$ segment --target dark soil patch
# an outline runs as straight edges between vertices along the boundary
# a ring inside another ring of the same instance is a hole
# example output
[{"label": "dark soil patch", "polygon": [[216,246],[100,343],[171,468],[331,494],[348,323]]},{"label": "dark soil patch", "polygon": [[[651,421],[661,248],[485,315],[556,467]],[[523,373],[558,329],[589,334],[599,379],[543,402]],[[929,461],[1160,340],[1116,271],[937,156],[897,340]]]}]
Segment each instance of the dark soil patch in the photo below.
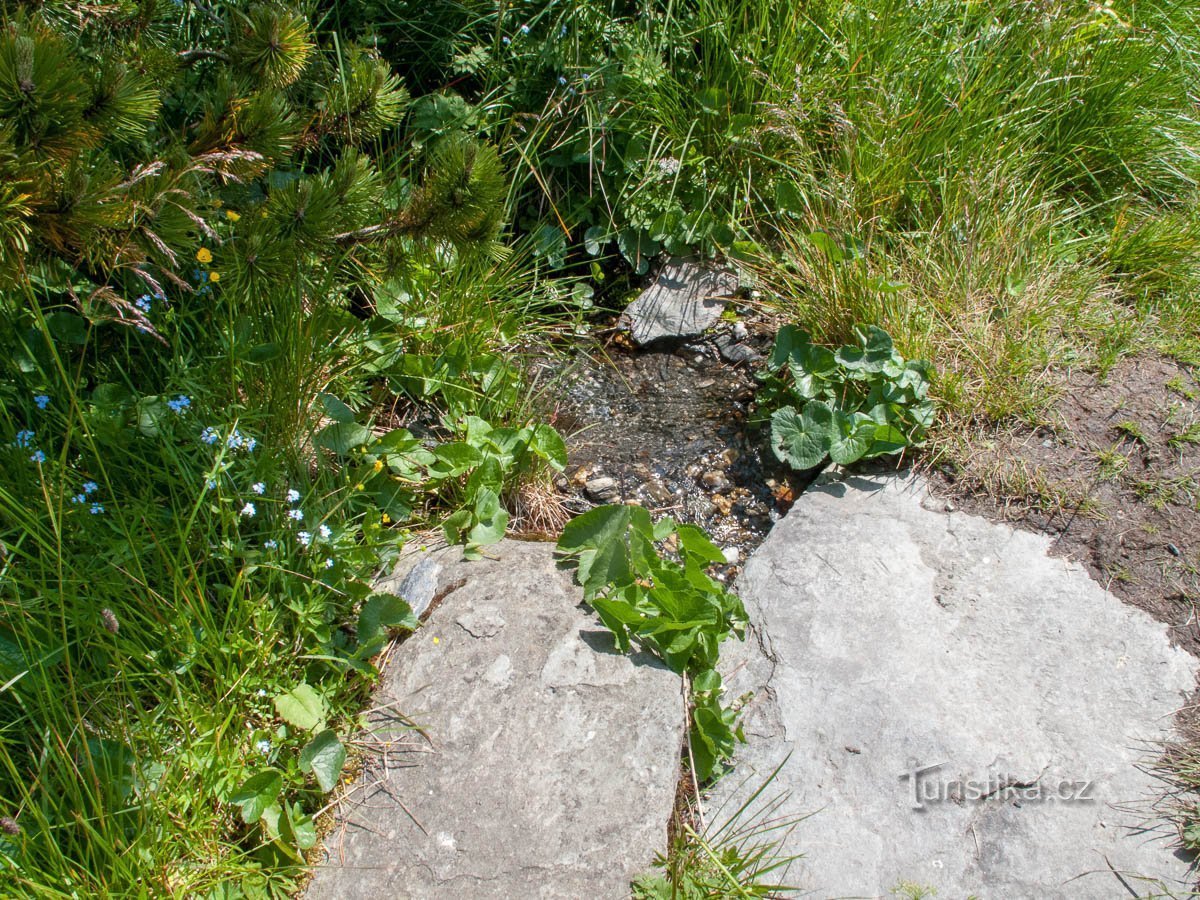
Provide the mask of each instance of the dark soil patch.
[{"label": "dark soil patch", "polygon": [[1200,453],[1200,382],[1193,371],[1163,358],[1143,357],[1124,361],[1102,379],[1081,372],[1070,377],[1057,404],[1041,428],[979,435],[965,464],[931,473],[934,486],[965,509],[1054,536],[1054,554],[1081,561],[1101,585],[1168,625],[1173,642],[1200,657]]}]

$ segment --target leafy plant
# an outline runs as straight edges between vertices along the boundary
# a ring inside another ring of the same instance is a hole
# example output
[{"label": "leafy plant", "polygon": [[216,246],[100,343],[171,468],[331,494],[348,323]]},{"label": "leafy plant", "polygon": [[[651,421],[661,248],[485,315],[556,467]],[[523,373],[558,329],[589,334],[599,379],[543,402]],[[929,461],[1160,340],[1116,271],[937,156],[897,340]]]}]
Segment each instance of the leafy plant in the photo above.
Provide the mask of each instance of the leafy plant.
[{"label": "leafy plant", "polygon": [[[723,687],[717,668],[720,644],[732,634],[742,639],[747,616],[740,600],[707,573],[708,566],[725,561],[722,553],[697,526],[678,524],[668,517],[654,524],[644,509],[626,504],[597,507],[572,520],[564,529],[557,548],[577,560],[577,576],[588,602],[613,633],[618,649],[628,653],[632,640],[654,653],[676,672],[690,678],[693,695],[690,736],[697,778],[708,779],[721,761],[731,756],[736,740],[743,740],[734,711],[721,706]],[[670,548],[664,557],[657,548]]]},{"label": "leafy plant", "polygon": [[873,325],[859,331],[859,343],[832,350],[812,343],[807,333],[794,326],[785,326],[778,334],[769,362],[771,372],[759,397],[760,409],[770,409],[772,449],[780,460],[799,470],[814,468],[829,460],[842,466],[863,459],[898,453],[906,448],[920,445],[934,417],[934,407],[928,396],[929,363],[903,360],[885,331]]}]

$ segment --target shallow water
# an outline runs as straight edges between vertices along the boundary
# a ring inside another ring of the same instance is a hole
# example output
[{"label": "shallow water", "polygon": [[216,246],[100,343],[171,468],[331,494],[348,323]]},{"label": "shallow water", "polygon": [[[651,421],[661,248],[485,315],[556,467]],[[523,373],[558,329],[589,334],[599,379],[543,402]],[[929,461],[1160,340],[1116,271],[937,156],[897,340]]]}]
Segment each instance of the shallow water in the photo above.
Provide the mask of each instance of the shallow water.
[{"label": "shallow water", "polygon": [[[746,422],[757,383],[747,367],[725,364],[709,341],[698,341],[667,350],[643,351],[595,347],[580,351],[562,377],[555,423],[568,437],[571,463],[560,486],[580,509],[597,502],[637,501],[653,513],[703,527],[732,560],[741,561],[764,539],[772,524],[785,512],[800,484],[776,461],[759,430]],[[606,475],[616,481],[615,496],[598,496],[587,487]]]}]

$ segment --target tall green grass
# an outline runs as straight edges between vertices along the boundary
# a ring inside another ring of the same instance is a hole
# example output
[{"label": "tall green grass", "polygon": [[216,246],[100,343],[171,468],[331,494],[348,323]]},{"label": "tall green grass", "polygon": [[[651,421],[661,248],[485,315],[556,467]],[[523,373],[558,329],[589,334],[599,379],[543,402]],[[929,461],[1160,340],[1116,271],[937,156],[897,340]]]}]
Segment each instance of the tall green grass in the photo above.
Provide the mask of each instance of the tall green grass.
[{"label": "tall green grass", "polygon": [[1200,18],[1194,6],[1170,1],[1131,4],[1047,3],[983,4],[951,0],[911,3],[871,0],[809,4],[801,14],[818,38],[796,62],[793,98],[769,111],[777,129],[786,130],[800,150],[776,182],[770,241],[779,251],[758,269],[778,306],[833,343],[845,338],[854,322],[868,321],[888,328],[905,352],[932,359],[942,374],[936,390],[956,420],[1034,417],[1052,394],[1054,371],[1075,364],[1108,367],[1122,354],[1153,346],[1194,357],[1200,326],[1192,297],[1200,270],[1194,191],[1200,170],[1196,84]]}]

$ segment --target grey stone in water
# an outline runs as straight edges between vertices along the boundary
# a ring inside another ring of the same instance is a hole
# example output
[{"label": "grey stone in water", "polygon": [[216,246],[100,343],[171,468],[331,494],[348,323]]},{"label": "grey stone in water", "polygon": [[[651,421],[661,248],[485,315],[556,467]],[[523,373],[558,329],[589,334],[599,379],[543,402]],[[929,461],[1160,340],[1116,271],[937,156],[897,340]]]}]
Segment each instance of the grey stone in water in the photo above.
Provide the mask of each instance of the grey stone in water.
[{"label": "grey stone in water", "polygon": [[718,321],[728,298],[738,290],[737,275],[727,269],[714,267],[689,258],[671,258],[660,269],[653,283],[627,307],[622,317],[630,329],[634,341],[642,346],[659,340],[685,338],[699,335]]},{"label": "grey stone in water", "polygon": [[1162,625],[1103,590],[1079,565],[1048,556],[1049,539],[959,513],[945,514],[918,478],[846,476],[840,481],[825,477],[805,493],[749,560],[738,583],[758,639],[727,646],[728,693],[756,692],[747,710],[748,745],[740,749],[735,770],[718,784],[708,806],[730,809],[791,753],[771,793],[790,789],[786,814],[811,814],[788,837],[787,852],[806,854],[787,875],[787,881],[820,896],[890,897],[903,884],[936,890],[937,898],[1106,898],[1186,891],[1189,867],[1161,807],[1165,786],[1143,767],[1155,762],[1175,712],[1195,685],[1196,659],[1170,645]]},{"label": "grey stone in water", "polygon": [[722,358],[726,361],[735,364],[752,364],[763,359],[761,354],[748,345],[740,342],[733,335],[721,334],[713,338],[713,342]]},{"label": "grey stone in water", "polygon": [[619,498],[620,494],[618,482],[611,476],[595,475],[587,479],[584,486],[586,494],[594,501],[601,503],[611,502]]},{"label": "grey stone in water", "polygon": [[361,778],[339,801],[334,824],[306,896],[312,900],[370,898],[628,898],[630,880],[650,867],[657,852],[665,852],[667,824],[674,802],[686,715],[680,679],[647,655],[628,657],[614,653],[611,636],[584,607],[570,571],[557,567],[550,544],[507,541],[484,548],[485,560],[464,562],[459,548],[444,548],[405,558],[410,574],[423,566],[437,580],[432,596],[441,598],[424,626],[393,653],[374,701]]}]

